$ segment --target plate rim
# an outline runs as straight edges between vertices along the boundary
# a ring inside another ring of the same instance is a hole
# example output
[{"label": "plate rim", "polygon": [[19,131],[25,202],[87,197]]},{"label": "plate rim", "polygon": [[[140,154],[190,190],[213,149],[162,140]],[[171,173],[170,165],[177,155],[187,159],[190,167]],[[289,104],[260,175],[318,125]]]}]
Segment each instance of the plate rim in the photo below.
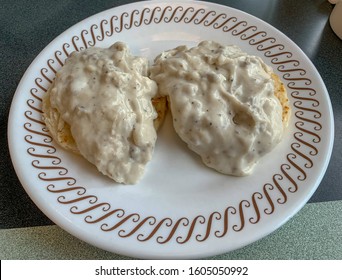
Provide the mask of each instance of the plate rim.
[{"label": "plate rim", "polygon": [[[316,75],[320,77],[321,81],[320,85],[324,87],[327,99],[327,104],[329,108],[329,113],[331,116],[329,125],[331,127],[328,147],[328,154],[325,158],[325,161],[318,178],[315,182],[315,186],[311,190],[311,194],[306,197],[308,199],[297,205],[296,210],[292,210],[292,215],[290,215],[284,220],[278,226],[262,236],[248,243],[249,244],[269,234],[280,227],[285,223],[303,207],[310,198],[319,185],[326,171],[332,154],[334,138],[334,126],[332,105],[324,82],[319,73],[311,61],[301,49],[289,38],[283,33],[276,28],[259,18],[240,10],[227,6],[215,3],[200,1],[175,1],[171,4],[164,1],[145,1],[143,2],[139,2],[123,5],[105,10],[90,16],[71,26],[59,35],[48,44],[35,58],[25,72],[19,83],[19,84],[13,98],[10,110],[8,124],[8,146],[9,144],[11,158],[17,175],[26,191],[38,207],[41,208],[42,206],[36,199],[29,189],[25,184],[23,176],[17,170],[17,166],[15,163],[17,156],[12,156],[16,153],[12,138],[15,137],[14,128],[10,126],[10,122],[13,118],[14,112],[13,105],[19,97],[19,90],[23,81],[25,80],[27,74],[39,58],[43,52],[56,42],[57,39],[62,37],[66,32],[72,30],[76,26],[111,10],[123,9],[138,4],[144,4],[148,3],[153,5],[157,5],[163,3],[173,6],[183,3],[185,4],[197,2],[207,6],[207,7],[214,6],[230,10],[235,10],[246,15],[247,17],[251,17],[255,19],[272,30],[281,34],[292,44],[297,47],[297,50],[306,58],[306,62],[311,63],[310,67],[314,70]],[[71,228],[66,229],[64,224],[63,228],[72,234],[89,243],[95,245],[92,239],[87,241],[87,237],[83,236],[79,236],[78,232]],[[132,254],[131,253],[127,254],[127,251],[119,252],[116,250],[119,254],[133,256],[142,256],[147,259],[151,256],[142,254],[138,255]],[[51,212],[47,209],[42,209],[45,215],[55,222],[55,217],[50,217]],[[96,244],[96,246],[108,251],[108,249]],[[207,254],[202,254],[201,257],[207,257]],[[246,244],[242,244],[238,248],[248,245]],[[164,256],[168,258],[173,256]],[[49,215],[46,214],[48,211]]]}]

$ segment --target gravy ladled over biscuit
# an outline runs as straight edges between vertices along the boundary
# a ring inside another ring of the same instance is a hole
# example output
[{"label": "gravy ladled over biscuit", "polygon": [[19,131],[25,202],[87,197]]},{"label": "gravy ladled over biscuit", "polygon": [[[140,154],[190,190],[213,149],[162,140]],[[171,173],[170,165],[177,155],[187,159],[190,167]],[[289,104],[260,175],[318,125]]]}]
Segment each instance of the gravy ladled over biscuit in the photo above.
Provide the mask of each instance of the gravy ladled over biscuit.
[{"label": "gravy ladled over biscuit", "polygon": [[169,97],[174,127],[177,133],[190,149],[199,154],[206,165],[222,173],[239,176],[250,174],[258,160],[273,149],[282,140],[284,128],[288,121],[289,107],[285,89],[278,78],[273,72],[259,57],[246,54],[236,46],[224,46],[212,41],[203,41],[198,46],[190,48],[183,46],[164,52],[157,57],[151,69],[151,78],[157,82],[160,94]]},{"label": "gravy ladled over biscuit", "polygon": [[[62,68],[57,72],[55,80],[44,97],[43,102],[44,120],[55,140],[64,147],[81,155],[96,166],[99,171],[118,182],[128,184],[135,183],[143,176],[145,165],[151,160],[157,136],[154,125],[159,126],[166,109],[166,100],[162,98],[152,104],[152,98],[156,97],[157,89],[156,83],[147,77],[148,71],[148,62],[146,58],[132,56],[126,44],[119,42],[108,48],[90,48],[84,51],[72,53]],[[160,111],[159,118],[155,106]]]}]

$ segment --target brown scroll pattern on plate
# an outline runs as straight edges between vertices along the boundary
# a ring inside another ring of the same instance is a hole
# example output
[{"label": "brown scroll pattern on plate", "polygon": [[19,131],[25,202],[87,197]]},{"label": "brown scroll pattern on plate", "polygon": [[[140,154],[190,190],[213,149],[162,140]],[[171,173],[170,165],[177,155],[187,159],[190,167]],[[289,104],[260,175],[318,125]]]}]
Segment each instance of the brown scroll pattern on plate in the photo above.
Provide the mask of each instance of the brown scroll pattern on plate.
[{"label": "brown scroll pattern on plate", "polygon": [[[318,153],[317,145],[321,142],[320,132],[322,128],[321,115],[319,108],[320,102],[315,98],[316,90],[311,87],[312,82],[307,76],[307,72],[286,48],[283,44],[277,42],[276,38],[268,36],[267,32],[261,30],[256,26],[250,25],[245,21],[239,21],[237,17],[200,8],[177,6],[168,6],[164,7],[156,6],[112,16],[90,26],[89,30],[85,29],[78,35],[74,35],[69,42],[65,42],[60,49],[55,51],[53,57],[47,60],[46,67],[42,68],[39,75],[35,80],[36,87],[30,90],[31,97],[27,101],[27,109],[24,114],[26,119],[24,128],[27,132],[25,140],[29,146],[27,152],[32,158],[32,166],[38,170],[38,178],[42,181],[48,183],[46,187],[47,191],[57,195],[57,202],[70,208],[70,213],[82,216],[85,223],[90,224],[98,224],[100,229],[105,232],[116,232],[119,237],[124,238],[135,236],[136,240],[143,242],[153,240],[160,244],[164,244],[174,239],[179,244],[183,244],[193,239],[201,243],[210,237],[221,238],[227,235],[230,231],[239,232],[243,230],[247,223],[256,224],[266,215],[270,215],[276,211],[277,205],[283,205],[290,199],[290,195],[298,190],[307,178],[307,172],[314,164],[314,158]],[[279,168],[278,173],[271,176],[270,181],[263,184],[258,192],[254,192],[251,197],[246,198],[236,205],[228,205],[224,210],[212,212],[209,216],[200,215],[193,217],[181,217],[177,219],[166,217],[159,219],[153,216],[144,217],[137,213],[129,213],[123,209],[119,209],[107,202],[101,202],[98,197],[88,193],[86,186],[77,186],[77,179],[68,175],[69,171],[63,166],[63,160],[56,155],[56,149],[52,143],[52,139],[41,120],[41,97],[46,90],[47,85],[51,83],[55,74],[72,51],[78,51],[93,46],[107,38],[124,31],[146,25],[165,23],[169,22],[195,25],[228,33],[256,48],[259,53],[270,59],[273,66],[282,76],[290,92],[293,102],[295,125],[290,151]],[[261,202],[268,207],[262,207]]]}]

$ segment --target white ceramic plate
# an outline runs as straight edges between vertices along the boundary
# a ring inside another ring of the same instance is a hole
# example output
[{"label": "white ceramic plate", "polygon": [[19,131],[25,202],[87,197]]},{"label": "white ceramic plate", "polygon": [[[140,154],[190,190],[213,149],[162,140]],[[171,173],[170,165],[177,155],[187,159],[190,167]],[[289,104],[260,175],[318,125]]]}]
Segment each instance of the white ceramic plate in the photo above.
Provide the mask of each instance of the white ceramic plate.
[{"label": "white ceramic plate", "polygon": [[[279,227],[295,214],[308,200],[319,184],[325,171],[331,154],[333,141],[333,119],[331,105],[326,88],[314,66],[299,48],[282,33],[259,19],[232,8],[204,2],[182,1],[153,1],[136,3],[111,9],[86,19],[67,30],[46,47],[33,62],[22,79],[14,96],[9,119],[9,144],[14,167],[23,186],[32,199],[50,219],[70,233],[87,242],[109,251],[140,258],[197,258],[219,254],[242,247],[267,235]],[[198,156],[188,150],[175,134],[169,116],[161,129],[153,159],[148,166],[143,180],[138,185],[126,186],[117,184],[99,173],[94,167],[81,158],[63,150],[53,142],[41,120],[41,97],[70,52],[93,46],[107,47],[116,41],[128,42],[133,54],[146,56],[151,60],[161,51],[183,44],[192,46],[203,40],[214,40],[224,44],[236,44],[247,52],[261,56],[284,81],[288,91],[292,108],[291,123],[284,139],[271,153],[263,158],[251,176],[239,178],[222,175],[204,166]]]}]

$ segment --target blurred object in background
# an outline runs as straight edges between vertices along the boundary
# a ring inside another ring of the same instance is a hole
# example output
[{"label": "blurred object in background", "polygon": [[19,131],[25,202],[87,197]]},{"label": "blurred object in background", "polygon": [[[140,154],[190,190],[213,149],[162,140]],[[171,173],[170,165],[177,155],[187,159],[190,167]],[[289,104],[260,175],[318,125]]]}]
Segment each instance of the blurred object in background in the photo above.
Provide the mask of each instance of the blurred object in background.
[{"label": "blurred object in background", "polygon": [[330,16],[330,24],[332,29],[341,40],[342,38],[342,0],[329,0],[330,3],[335,4],[335,5],[332,12]]}]

